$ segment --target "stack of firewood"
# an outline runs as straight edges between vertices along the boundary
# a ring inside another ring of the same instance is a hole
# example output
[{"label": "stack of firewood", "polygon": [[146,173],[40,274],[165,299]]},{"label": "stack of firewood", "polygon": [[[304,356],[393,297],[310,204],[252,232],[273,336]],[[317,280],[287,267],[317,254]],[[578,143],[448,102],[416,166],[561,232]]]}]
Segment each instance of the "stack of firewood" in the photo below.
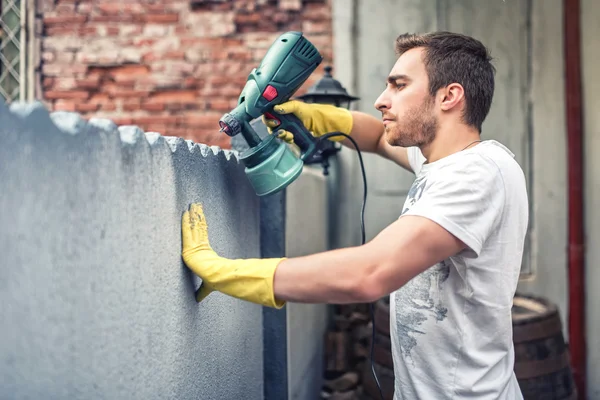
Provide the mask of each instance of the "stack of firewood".
[{"label": "stack of firewood", "polygon": [[[371,355],[371,343],[373,336],[370,304],[355,304],[334,306],[333,325],[327,333],[325,341],[325,374],[321,398],[329,400],[381,400],[380,393],[372,374]],[[389,298],[387,297],[375,303],[375,341],[373,351],[373,366],[375,370],[383,392],[385,400],[392,400],[393,388],[393,370],[389,334]]]}]

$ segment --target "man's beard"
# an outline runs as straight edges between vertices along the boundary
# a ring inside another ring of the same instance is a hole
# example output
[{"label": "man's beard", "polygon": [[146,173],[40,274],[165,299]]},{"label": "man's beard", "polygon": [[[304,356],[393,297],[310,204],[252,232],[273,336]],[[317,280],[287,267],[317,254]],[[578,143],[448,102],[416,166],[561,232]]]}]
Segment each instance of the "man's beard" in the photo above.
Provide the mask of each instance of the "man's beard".
[{"label": "man's beard", "polygon": [[421,146],[429,144],[435,139],[437,130],[437,121],[432,112],[434,103],[433,97],[426,98],[422,105],[410,109],[405,113],[403,118],[397,118],[391,126],[386,127],[385,135],[387,140],[390,145],[404,147]]}]

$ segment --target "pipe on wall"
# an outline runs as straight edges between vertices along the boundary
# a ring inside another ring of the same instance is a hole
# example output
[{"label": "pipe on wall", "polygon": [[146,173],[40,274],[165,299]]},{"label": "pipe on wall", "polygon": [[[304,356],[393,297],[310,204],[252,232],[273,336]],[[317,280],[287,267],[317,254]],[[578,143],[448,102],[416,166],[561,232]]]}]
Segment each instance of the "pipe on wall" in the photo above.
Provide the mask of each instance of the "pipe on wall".
[{"label": "pipe on wall", "polygon": [[568,270],[569,315],[568,320],[570,355],[579,400],[586,400],[586,337],[584,268],[585,270],[584,246],[583,161],[583,133],[580,42],[580,0],[563,0],[565,68],[567,144],[568,188]]}]

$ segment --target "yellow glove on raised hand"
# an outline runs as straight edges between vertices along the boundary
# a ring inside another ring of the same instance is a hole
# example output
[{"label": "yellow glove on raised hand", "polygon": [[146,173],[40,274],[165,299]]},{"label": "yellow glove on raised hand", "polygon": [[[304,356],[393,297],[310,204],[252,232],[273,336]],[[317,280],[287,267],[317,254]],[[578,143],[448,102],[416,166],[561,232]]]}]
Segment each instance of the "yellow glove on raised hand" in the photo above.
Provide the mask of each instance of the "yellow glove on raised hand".
[{"label": "yellow glove on raised hand", "polygon": [[[279,114],[288,114],[293,113],[314,136],[318,137],[331,132],[341,132],[349,135],[353,125],[353,118],[351,113],[348,109],[325,104],[306,103],[296,100],[292,100],[274,107],[274,111]],[[271,134],[278,128],[278,122],[267,118],[263,115],[263,121]],[[293,134],[283,129],[276,133],[278,137],[289,143],[293,142]],[[341,141],[346,138],[342,136],[335,136],[328,139],[332,141]]]},{"label": "yellow glove on raised hand", "polygon": [[195,203],[182,216],[182,237],[183,247],[182,254],[185,265],[203,280],[201,287],[196,293],[196,299],[199,303],[212,292],[216,290],[233,297],[270,307],[281,308],[286,303],[275,299],[273,288],[273,280],[276,267],[284,258],[256,259],[238,259],[232,260],[218,256],[209,243],[207,225],[201,204]]}]

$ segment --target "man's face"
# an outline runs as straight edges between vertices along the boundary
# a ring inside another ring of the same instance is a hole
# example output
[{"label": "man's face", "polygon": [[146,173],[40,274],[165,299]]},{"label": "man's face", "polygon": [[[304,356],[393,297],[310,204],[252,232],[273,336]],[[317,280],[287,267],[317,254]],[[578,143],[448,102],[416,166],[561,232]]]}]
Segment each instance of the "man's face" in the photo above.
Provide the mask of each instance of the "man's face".
[{"label": "man's face", "polygon": [[375,103],[375,107],[382,113],[382,117],[385,127],[385,139],[390,145],[405,147],[427,145],[435,138],[438,122],[435,107],[435,98],[429,94],[429,81],[423,60],[423,48],[415,48],[406,52],[398,59],[389,75],[386,88]]}]

